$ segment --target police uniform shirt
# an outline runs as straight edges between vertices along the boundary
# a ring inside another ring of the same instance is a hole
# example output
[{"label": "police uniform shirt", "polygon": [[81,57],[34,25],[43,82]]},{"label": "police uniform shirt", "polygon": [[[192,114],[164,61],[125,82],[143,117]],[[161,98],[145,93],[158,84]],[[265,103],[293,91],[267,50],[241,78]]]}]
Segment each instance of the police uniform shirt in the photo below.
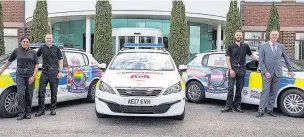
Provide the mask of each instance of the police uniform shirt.
[{"label": "police uniform shirt", "polygon": [[13,52],[8,60],[9,62],[13,62],[16,58],[17,60],[17,70],[20,69],[27,69],[34,70],[34,67],[37,63],[38,65],[38,59],[36,51],[29,49],[31,48],[26,49],[21,47],[17,48],[13,51]]},{"label": "police uniform shirt", "polygon": [[59,47],[53,45],[50,47],[46,46],[48,45],[44,45],[38,49],[37,54],[39,58],[42,54],[43,63],[42,67],[46,69],[51,68],[59,68],[59,66],[58,61],[62,59],[63,59],[62,53]]},{"label": "police uniform shirt", "polygon": [[248,44],[244,43],[240,43],[240,46],[239,46],[235,43],[229,45],[226,51],[226,56],[230,56],[230,60],[232,68],[233,67],[245,67],[246,63],[246,53],[249,56],[253,55],[252,54],[251,50]]}]

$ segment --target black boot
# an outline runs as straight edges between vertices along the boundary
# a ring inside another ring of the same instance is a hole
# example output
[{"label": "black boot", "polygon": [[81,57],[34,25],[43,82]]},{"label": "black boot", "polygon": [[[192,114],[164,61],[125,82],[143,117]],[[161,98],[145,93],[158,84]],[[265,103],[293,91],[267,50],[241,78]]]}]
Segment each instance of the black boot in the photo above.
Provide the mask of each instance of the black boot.
[{"label": "black boot", "polygon": [[240,108],[242,107],[237,107],[233,110],[240,113],[244,113],[244,111]]},{"label": "black boot", "polygon": [[221,110],[222,113],[231,112],[232,112],[232,108],[225,108]]},{"label": "black boot", "polygon": [[52,115],[56,115],[56,112],[54,108],[53,110],[49,110],[51,111],[50,114]]},{"label": "black boot", "polygon": [[17,118],[17,120],[23,120],[25,116],[23,115],[25,114],[19,114]]},{"label": "black boot", "polygon": [[26,119],[31,119],[31,114],[29,113],[28,112],[25,116]]},{"label": "black boot", "polygon": [[43,110],[39,110],[35,115],[35,117],[39,117],[40,116],[45,115],[45,111]]}]

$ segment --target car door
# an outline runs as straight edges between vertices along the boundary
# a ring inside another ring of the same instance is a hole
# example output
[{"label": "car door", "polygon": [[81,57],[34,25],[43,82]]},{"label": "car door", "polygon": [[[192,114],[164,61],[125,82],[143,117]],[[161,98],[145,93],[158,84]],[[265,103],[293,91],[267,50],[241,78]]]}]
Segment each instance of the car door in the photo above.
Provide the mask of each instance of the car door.
[{"label": "car door", "polygon": [[84,53],[71,51],[66,51],[65,53],[67,65],[67,86],[66,86],[68,97],[69,100],[83,98],[87,97],[87,91],[89,81],[88,79],[90,74],[88,73],[91,71],[89,65],[88,58]]},{"label": "car door", "polygon": [[204,76],[206,82],[204,86],[205,86],[205,90],[206,92],[205,94],[206,98],[211,98],[215,99],[226,100],[228,91],[228,72],[227,74],[228,69],[226,61],[226,58],[225,53],[213,53],[204,55],[202,61],[202,65],[208,67],[209,71],[208,70],[209,73]]}]

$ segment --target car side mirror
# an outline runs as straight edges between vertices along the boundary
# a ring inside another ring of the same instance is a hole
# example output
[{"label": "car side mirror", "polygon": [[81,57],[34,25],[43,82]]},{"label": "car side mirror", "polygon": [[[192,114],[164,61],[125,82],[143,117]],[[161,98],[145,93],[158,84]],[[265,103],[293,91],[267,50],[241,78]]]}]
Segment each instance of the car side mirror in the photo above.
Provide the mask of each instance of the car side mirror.
[{"label": "car side mirror", "polygon": [[179,65],[179,69],[178,67],[179,71],[185,71],[189,68],[185,65]]},{"label": "car side mirror", "polygon": [[100,64],[99,63],[98,68],[104,71],[106,69],[107,65],[104,63]]}]

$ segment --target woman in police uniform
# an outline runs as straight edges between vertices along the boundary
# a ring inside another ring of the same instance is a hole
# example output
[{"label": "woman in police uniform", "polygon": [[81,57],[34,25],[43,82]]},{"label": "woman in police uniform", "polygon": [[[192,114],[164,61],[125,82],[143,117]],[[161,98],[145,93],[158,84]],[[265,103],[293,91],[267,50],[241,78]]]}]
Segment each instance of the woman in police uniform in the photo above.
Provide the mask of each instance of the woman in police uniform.
[{"label": "woman in police uniform", "polygon": [[21,46],[15,49],[11,55],[8,60],[0,71],[0,76],[6,68],[16,59],[17,59],[16,81],[17,87],[17,97],[19,113],[17,119],[20,120],[25,119],[23,118],[29,119],[31,118],[31,114],[30,116],[31,111],[32,99],[33,94],[35,77],[37,73],[38,69],[38,60],[36,51],[30,49],[29,46],[29,38],[27,37],[22,37],[21,40]]}]

